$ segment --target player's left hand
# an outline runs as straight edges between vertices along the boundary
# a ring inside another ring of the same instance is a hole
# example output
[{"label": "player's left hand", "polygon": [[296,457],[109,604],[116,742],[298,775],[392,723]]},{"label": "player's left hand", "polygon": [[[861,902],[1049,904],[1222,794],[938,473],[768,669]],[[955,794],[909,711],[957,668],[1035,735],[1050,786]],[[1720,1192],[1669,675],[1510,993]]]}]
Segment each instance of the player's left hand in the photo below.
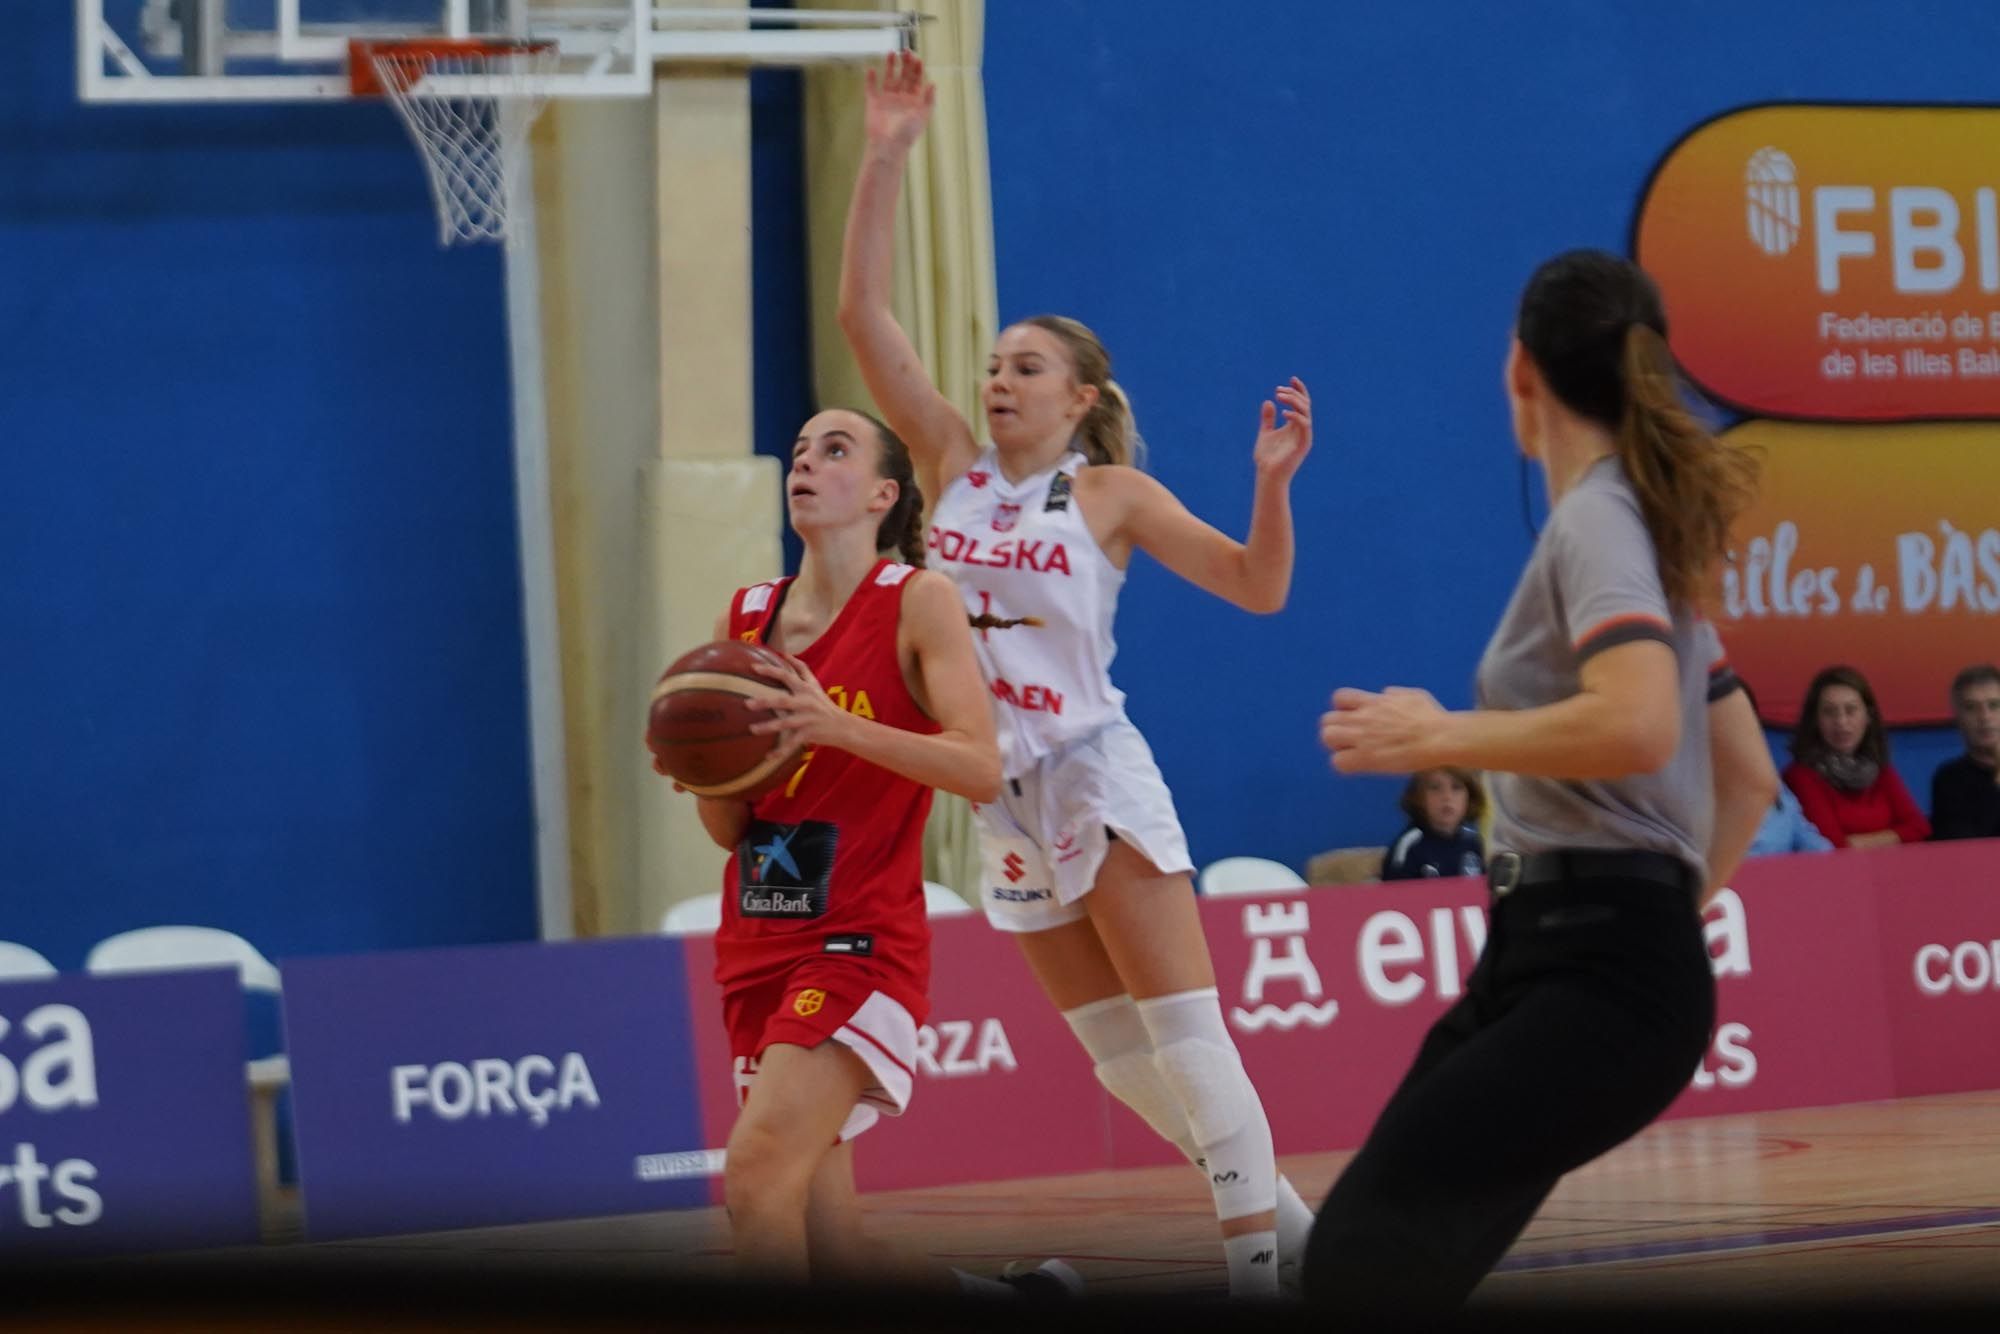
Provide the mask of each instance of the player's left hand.
[{"label": "player's left hand", "polygon": [[1332,709],[1321,717],[1320,739],[1331,753],[1332,768],[1343,773],[1410,773],[1432,766],[1431,749],[1448,714],[1426,690],[1391,686],[1380,694],[1346,687],[1333,692]]},{"label": "player's left hand", "polygon": [[787,695],[747,700],[747,708],[771,712],[774,717],[753,725],[750,730],[759,734],[782,733],[789,742],[802,746],[833,745],[838,749],[842,735],[855,720],[835,704],[802,659],[784,653],[784,668],[760,663],[758,672],[789,690]]},{"label": "player's left hand", "polygon": [[1288,384],[1275,389],[1276,404],[1268,400],[1261,406],[1260,429],[1253,451],[1253,458],[1259,478],[1281,484],[1289,481],[1301,465],[1312,444],[1311,398],[1307,388],[1299,377],[1292,377]]}]

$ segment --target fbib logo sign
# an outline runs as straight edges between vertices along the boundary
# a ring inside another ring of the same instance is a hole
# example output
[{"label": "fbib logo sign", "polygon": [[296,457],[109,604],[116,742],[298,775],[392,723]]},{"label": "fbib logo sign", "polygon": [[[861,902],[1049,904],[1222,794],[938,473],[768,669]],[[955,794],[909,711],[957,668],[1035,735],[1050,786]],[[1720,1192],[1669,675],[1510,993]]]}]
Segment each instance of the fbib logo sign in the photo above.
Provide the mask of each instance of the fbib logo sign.
[{"label": "fbib logo sign", "polygon": [[1782,417],[1853,421],[2000,417],[2000,218],[1990,145],[2000,133],[2000,109],[1789,105],[1755,108],[1725,115],[1692,131],[1665,155],[1645,192],[1636,229],[1636,258],[1664,289],[1676,352],[1690,375],[1710,393],[1749,412]]},{"label": "fbib logo sign", "polygon": [[1791,105],[1732,112],[1696,129],[1667,152],[1646,189],[1635,231],[1635,256],[1662,287],[1676,357],[1704,391],[1754,417],[1729,433],[1764,456],[1762,492],[1739,526],[1743,556],[1722,574],[1723,635],[1771,723],[1795,721],[1805,683],[1827,662],[1852,661],[1868,675],[1889,725],[1946,722],[1945,682],[1965,663],[1987,659],[2000,622],[2000,423],[2000,392],[2000,182],[1989,147],[2000,133],[2000,109]]}]

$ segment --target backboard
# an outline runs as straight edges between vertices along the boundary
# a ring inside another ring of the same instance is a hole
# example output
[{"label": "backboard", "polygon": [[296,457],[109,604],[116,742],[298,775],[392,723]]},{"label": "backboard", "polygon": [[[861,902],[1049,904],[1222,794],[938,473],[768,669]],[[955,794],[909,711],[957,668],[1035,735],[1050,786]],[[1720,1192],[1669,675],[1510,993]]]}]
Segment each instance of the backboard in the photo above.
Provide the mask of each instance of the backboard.
[{"label": "backboard", "polygon": [[656,61],[803,65],[838,60],[872,61],[910,45],[918,16],[886,11],[674,7],[654,8],[651,0],[571,0],[181,0],[76,0],[78,97],[89,102],[264,101],[338,100],[354,96],[347,64],[350,39],[503,38],[552,42],[559,58],[532,90],[550,97],[636,97],[650,94]]}]

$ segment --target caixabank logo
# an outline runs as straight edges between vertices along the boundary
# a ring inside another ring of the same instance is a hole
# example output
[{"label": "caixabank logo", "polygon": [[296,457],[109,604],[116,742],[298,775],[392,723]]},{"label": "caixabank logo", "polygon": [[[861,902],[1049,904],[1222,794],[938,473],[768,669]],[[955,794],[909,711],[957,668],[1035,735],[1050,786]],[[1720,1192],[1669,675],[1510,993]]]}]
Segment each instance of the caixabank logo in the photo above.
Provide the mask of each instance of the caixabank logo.
[{"label": "caixabank logo", "polygon": [[1887,723],[1904,726],[1949,721],[1945,684],[1965,664],[1989,660],[2000,628],[2000,158],[2000,108],[1791,104],[1732,110],[1697,127],[1666,151],[1647,184],[1637,213],[1632,250],[1663,291],[1675,357],[1701,391],[1747,417],[1727,433],[1763,456],[1761,495],[1738,525],[1738,559],[1722,574],[1720,627],[1738,670],[1755,683],[1767,723],[1795,721],[1806,683],[1827,662],[1851,661],[1869,677]]}]

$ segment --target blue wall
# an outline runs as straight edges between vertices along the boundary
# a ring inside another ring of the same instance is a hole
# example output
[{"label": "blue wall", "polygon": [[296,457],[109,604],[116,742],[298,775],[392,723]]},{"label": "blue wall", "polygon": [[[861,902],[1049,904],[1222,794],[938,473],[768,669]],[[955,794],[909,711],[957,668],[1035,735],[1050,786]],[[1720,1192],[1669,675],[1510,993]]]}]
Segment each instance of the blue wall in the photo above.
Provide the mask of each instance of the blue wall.
[{"label": "blue wall", "polygon": [[[73,98],[68,5],[31,3],[0,61],[0,404],[0,687],[0,931],[74,967],[91,941],[133,925],[181,919],[236,928],[274,955],[521,938],[534,934],[533,868],[500,257],[489,249],[439,253],[416,155],[382,107],[80,108]],[[1457,705],[1528,545],[1497,371],[1518,286],[1536,260],[1573,243],[1623,247],[1645,172],[1684,129],[1724,108],[1771,98],[1988,98],[2000,13],[1975,0],[1940,3],[1917,31],[1891,3],[1741,6],[1621,7],[1550,0],[1535,15],[1442,4],[1420,32],[1416,14],[1303,4],[1263,8],[1255,25],[1198,27],[1140,0],[1048,0],[1032,12],[990,5],[987,68],[1002,315],[1072,311],[1100,328],[1138,405],[1158,473],[1204,515],[1239,534],[1247,516],[1256,404],[1284,374],[1301,373],[1317,391],[1320,442],[1297,487],[1301,570],[1289,611],[1271,620],[1240,615],[1139,560],[1125,600],[1118,674],[1173,783],[1200,859],[1254,851],[1299,863],[1321,847],[1384,840],[1396,827],[1391,780],[1334,780],[1314,740],[1314,720],[1333,684],[1420,683]],[[795,78],[760,75],[754,85],[759,447],[781,455],[809,403]],[[1898,737],[1898,760],[1917,790],[1955,741],[1935,732]]]},{"label": "blue wall", "polygon": [[[1241,20],[1134,0],[1048,0],[1029,9],[989,5],[986,72],[1002,321],[1050,310],[1077,315],[1103,335],[1153,449],[1153,470],[1203,517],[1240,536],[1247,523],[1257,405],[1285,375],[1300,374],[1315,391],[1317,445],[1294,490],[1300,559],[1290,608],[1272,620],[1243,615],[1139,559],[1124,594],[1116,672],[1174,790],[1198,861],[1249,852],[1300,864],[1322,848],[1387,841],[1400,825],[1394,780],[1334,778],[1316,741],[1316,718],[1335,684],[1427,686],[1451,707],[1470,704],[1472,671],[1530,547],[1499,372],[1520,286],[1540,259],[1576,244],[1623,250],[1648,170],[1685,130],[1729,107],[1773,99],[1991,100],[2000,6],[1964,0],[1912,9],[1892,3],[1608,5],[1594,0],[1545,0],[1533,6],[1270,4]],[[1899,733],[1895,759],[1922,802],[1933,765],[1958,749],[1953,732]]]},{"label": "blue wall", "polygon": [[0,425],[7,464],[0,529],[0,932],[74,968],[95,939],[131,926],[183,920],[239,930],[271,955],[533,937],[535,902],[502,274],[497,251],[440,253],[418,159],[384,107],[80,107],[74,96],[70,6],[38,0],[22,6],[0,67]]}]

